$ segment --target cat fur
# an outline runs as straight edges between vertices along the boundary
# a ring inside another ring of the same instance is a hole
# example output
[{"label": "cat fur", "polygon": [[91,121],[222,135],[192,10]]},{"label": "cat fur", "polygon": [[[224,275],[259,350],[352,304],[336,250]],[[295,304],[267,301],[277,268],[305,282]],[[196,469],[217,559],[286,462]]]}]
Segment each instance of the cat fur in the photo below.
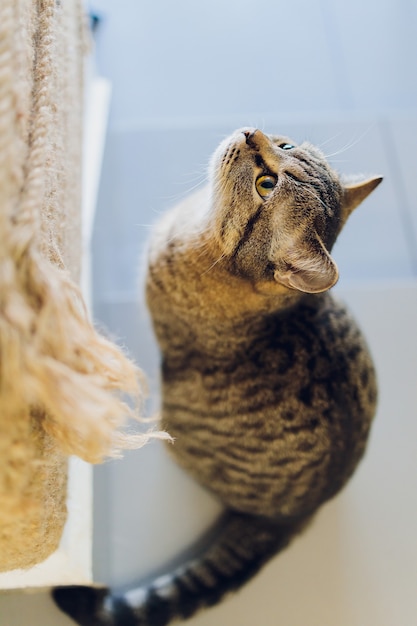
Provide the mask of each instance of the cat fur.
[{"label": "cat fur", "polygon": [[59,606],[83,626],[164,626],[172,620],[190,618],[198,609],[218,603],[226,594],[239,588],[304,528],[319,507],[342,489],[364,454],[377,399],[375,370],[365,342],[349,311],[328,291],[338,280],[338,269],[331,255],[332,247],[350,214],[381,182],[381,176],[347,182],[332,169],[320,151],[309,143],[296,144],[286,137],[267,135],[257,129],[242,128],[223,141],[210,162],[210,184],[169,211],[155,228],[148,254],[147,299],[162,357],[162,425],[176,440],[170,451],[178,463],[224,504],[225,512],[216,530],[193,558],[161,577],[123,593],[85,587],[57,588],[53,594]]}]

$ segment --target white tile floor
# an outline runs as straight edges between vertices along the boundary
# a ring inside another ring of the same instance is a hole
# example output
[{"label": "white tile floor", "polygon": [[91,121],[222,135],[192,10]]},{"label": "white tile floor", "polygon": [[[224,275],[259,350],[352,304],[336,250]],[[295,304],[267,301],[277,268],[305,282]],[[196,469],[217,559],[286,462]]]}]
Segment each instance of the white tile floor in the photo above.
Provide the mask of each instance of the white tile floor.
[{"label": "white tile floor", "polygon": [[[242,593],[212,611],[190,621],[193,625],[268,626],[417,626],[417,573],[416,430],[417,208],[415,147],[417,139],[417,6],[414,0],[354,0],[344,3],[329,0],[256,3],[252,0],[212,0],[205,4],[185,0],[148,2],[97,0],[92,4],[106,16],[97,39],[98,69],[113,82],[113,102],[94,240],[95,315],[123,339],[152,380],[157,376],[157,354],[144,318],[136,310],[139,258],[151,224],[160,212],[202,179],[208,157],[222,136],[236,127],[249,124],[317,142],[342,172],[383,173],[386,181],[352,217],[334,251],[341,273],[340,290],[349,302],[365,330],[376,360],[380,379],[381,400],[368,455],[346,491],[323,510],[310,532],[274,561]],[[99,469],[96,474],[95,564],[97,578],[122,584],[147,574],[183,550],[219,512],[215,502],[168,462],[159,446],[152,446]],[[23,599],[18,593],[0,597],[0,626],[63,626],[71,624],[40,593]]]}]

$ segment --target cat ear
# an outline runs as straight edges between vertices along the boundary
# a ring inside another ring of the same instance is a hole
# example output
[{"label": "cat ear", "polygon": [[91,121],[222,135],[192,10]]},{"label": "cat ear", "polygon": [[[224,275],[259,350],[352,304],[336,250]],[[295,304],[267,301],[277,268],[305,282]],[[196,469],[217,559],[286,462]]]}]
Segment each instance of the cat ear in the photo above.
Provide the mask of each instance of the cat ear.
[{"label": "cat ear", "polygon": [[376,176],[359,182],[348,182],[343,185],[342,209],[345,217],[345,220],[355,208],[379,185],[383,179],[381,176]]},{"label": "cat ear", "polygon": [[337,281],[339,276],[337,265],[325,248],[323,243],[318,236],[315,239],[299,246],[295,245],[286,252],[285,257],[286,270],[275,269],[274,276],[276,281],[288,287],[307,293],[320,293],[332,288]]}]

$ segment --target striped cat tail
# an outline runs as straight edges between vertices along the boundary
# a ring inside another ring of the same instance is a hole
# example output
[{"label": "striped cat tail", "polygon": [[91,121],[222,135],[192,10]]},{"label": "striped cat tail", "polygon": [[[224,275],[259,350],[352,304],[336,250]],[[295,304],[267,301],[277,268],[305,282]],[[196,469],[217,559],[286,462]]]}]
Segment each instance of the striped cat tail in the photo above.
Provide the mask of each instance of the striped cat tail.
[{"label": "striped cat tail", "polygon": [[158,577],[151,584],[138,587],[120,595],[113,595],[110,590],[85,587],[60,587],[53,590],[53,597],[60,608],[82,626],[165,626],[175,619],[187,619],[203,608],[215,605],[229,592],[237,590],[256,574],[263,564],[288,544],[290,540],[301,528],[302,524],[284,527],[265,519],[229,511],[223,518],[218,532],[210,544],[203,548],[199,556],[192,559],[175,569],[169,574]]}]

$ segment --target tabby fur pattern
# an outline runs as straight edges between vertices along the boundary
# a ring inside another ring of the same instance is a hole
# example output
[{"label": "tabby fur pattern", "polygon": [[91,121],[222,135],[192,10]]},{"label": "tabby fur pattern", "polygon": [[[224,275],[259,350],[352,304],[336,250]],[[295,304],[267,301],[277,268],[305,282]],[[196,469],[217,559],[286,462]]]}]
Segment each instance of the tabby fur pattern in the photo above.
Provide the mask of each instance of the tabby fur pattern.
[{"label": "tabby fur pattern", "polygon": [[363,455],[376,405],[377,392],[374,368],[363,337],[347,309],[328,292],[338,279],[338,269],[329,252],[351,212],[382,180],[378,177],[347,183],[329,165],[320,150],[308,143],[298,145],[285,137],[267,135],[257,129],[245,128],[237,130],[218,147],[210,164],[210,184],[167,213],[155,230],[149,249],[147,298],[162,356],[162,426],[176,439],[170,451],[181,466],[221,501],[227,511],[217,530],[195,558],[151,583],[121,595],[85,588],[56,589],[54,594],[58,604],[84,626],[164,626],[174,619],[186,619],[202,607],[216,604],[228,592],[240,587],[305,526],[319,507],[342,489]]}]

